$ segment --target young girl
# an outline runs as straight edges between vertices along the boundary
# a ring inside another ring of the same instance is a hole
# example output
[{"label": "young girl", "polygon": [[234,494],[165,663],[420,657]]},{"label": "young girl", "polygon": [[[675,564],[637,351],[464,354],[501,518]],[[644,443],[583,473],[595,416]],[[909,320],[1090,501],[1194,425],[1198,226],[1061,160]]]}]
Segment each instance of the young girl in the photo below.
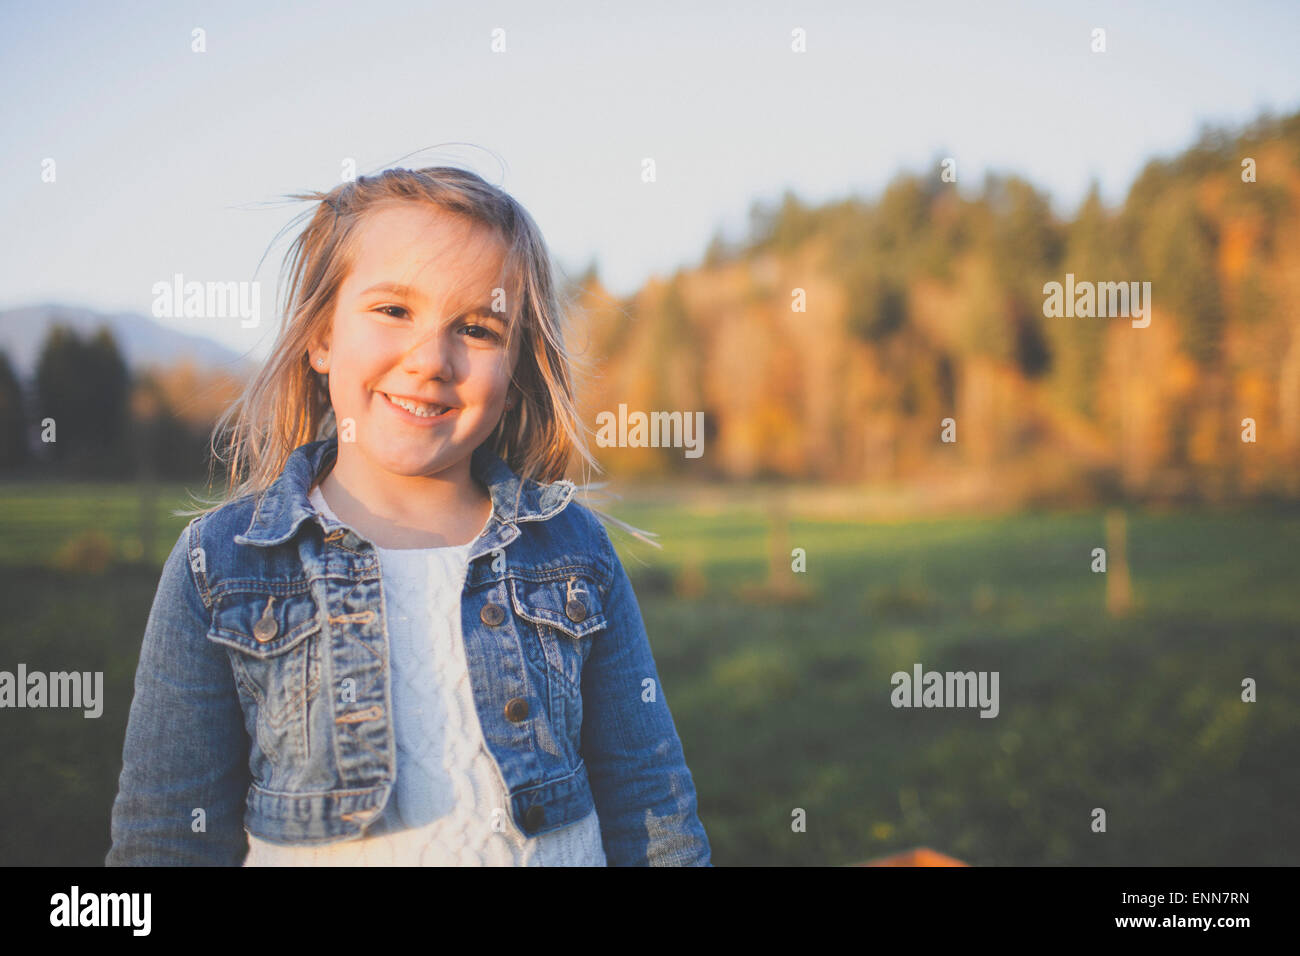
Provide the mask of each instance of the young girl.
[{"label": "young girl", "polygon": [[695,794],[631,585],[597,513],[574,500],[576,486],[562,477],[573,453],[592,465],[577,415],[557,293],[545,244],[530,216],[515,200],[470,172],[441,168],[392,170],[305,197],[320,202],[290,252],[286,321],[266,367],[217,428],[234,415],[228,496],[190,522],[168,557],[144,635],[113,814],[108,865],[712,865]]}]

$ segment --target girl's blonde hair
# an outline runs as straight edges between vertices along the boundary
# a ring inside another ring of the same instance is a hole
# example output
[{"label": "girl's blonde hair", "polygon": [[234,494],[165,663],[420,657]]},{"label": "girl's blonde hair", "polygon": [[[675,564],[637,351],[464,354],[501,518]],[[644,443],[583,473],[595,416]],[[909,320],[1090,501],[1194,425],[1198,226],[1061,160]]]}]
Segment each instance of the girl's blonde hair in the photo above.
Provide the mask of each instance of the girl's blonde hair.
[{"label": "girl's blonde hair", "polygon": [[[382,205],[406,201],[429,204],[487,227],[500,239],[506,251],[501,280],[507,307],[507,351],[520,342],[519,358],[510,384],[517,398],[485,443],[521,477],[545,483],[562,479],[575,454],[589,469],[602,470],[589,451],[575,400],[573,370],[580,366],[565,345],[565,332],[577,303],[555,283],[555,271],[543,237],[528,212],[511,196],[468,170],[443,166],[413,170],[396,168],[341,184],[328,192],[297,193],[288,198],[316,202],[309,221],[285,255],[286,288],[281,313],[283,320],[273,351],[248,388],[218,419],[212,434],[210,468],[218,460],[228,463],[228,484],[223,494],[194,509],[173,512],[180,517],[204,514],[246,496],[262,494],[282,472],[291,453],[302,444],[334,435],[336,427],[324,375],[311,370],[307,349],[329,329],[339,290],[355,260],[358,226],[364,215]],[[640,536],[645,534],[593,508],[600,517]],[[584,495],[599,486],[583,482]]]}]

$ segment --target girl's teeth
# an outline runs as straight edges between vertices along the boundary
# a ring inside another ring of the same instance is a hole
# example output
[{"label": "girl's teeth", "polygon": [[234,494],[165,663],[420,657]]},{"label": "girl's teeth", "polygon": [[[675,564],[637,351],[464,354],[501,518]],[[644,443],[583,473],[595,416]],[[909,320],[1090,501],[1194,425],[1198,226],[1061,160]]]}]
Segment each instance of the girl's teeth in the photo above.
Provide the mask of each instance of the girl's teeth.
[{"label": "girl's teeth", "polygon": [[393,403],[421,417],[434,417],[446,411],[446,407],[440,407],[419,405],[389,396],[388,397]]}]

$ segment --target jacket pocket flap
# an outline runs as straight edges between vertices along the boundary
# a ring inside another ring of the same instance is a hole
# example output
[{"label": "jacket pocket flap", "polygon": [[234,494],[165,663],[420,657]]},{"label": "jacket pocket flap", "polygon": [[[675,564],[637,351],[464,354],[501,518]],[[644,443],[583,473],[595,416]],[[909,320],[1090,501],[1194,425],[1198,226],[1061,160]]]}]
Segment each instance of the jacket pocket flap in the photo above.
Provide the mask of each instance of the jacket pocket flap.
[{"label": "jacket pocket flap", "polygon": [[580,574],[566,578],[538,581],[515,577],[510,579],[511,596],[516,613],[521,617],[534,623],[550,626],[574,638],[586,637],[606,627],[607,623],[599,602],[599,595],[594,581]]},{"label": "jacket pocket flap", "polygon": [[293,648],[309,635],[320,630],[321,624],[316,602],[309,591],[286,594],[276,593],[265,590],[244,590],[224,593],[217,598],[208,639],[232,647],[254,657],[265,658],[276,656]]}]

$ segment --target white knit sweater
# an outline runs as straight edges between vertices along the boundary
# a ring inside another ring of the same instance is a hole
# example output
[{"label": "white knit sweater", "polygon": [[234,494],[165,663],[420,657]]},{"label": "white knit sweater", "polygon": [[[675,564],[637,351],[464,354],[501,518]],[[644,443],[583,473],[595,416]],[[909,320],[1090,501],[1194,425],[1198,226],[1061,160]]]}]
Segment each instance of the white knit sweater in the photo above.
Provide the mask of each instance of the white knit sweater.
[{"label": "white knit sweater", "polygon": [[[304,865],[309,866],[607,866],[596,812],[565,828],[532,838],[522,835],[511,818],[504,780],[486,745],[473,700],[462,636],[460,603],[470,544],[449,547],[395,550],[378,548],[390,649],[393,715],[397,752],[396,783],[384,811],[361,838],[322,846],[279,846],[248,835],[250,848],[244,866]],[[315,508],[338,521],[317,486],[310,494]]]}]

